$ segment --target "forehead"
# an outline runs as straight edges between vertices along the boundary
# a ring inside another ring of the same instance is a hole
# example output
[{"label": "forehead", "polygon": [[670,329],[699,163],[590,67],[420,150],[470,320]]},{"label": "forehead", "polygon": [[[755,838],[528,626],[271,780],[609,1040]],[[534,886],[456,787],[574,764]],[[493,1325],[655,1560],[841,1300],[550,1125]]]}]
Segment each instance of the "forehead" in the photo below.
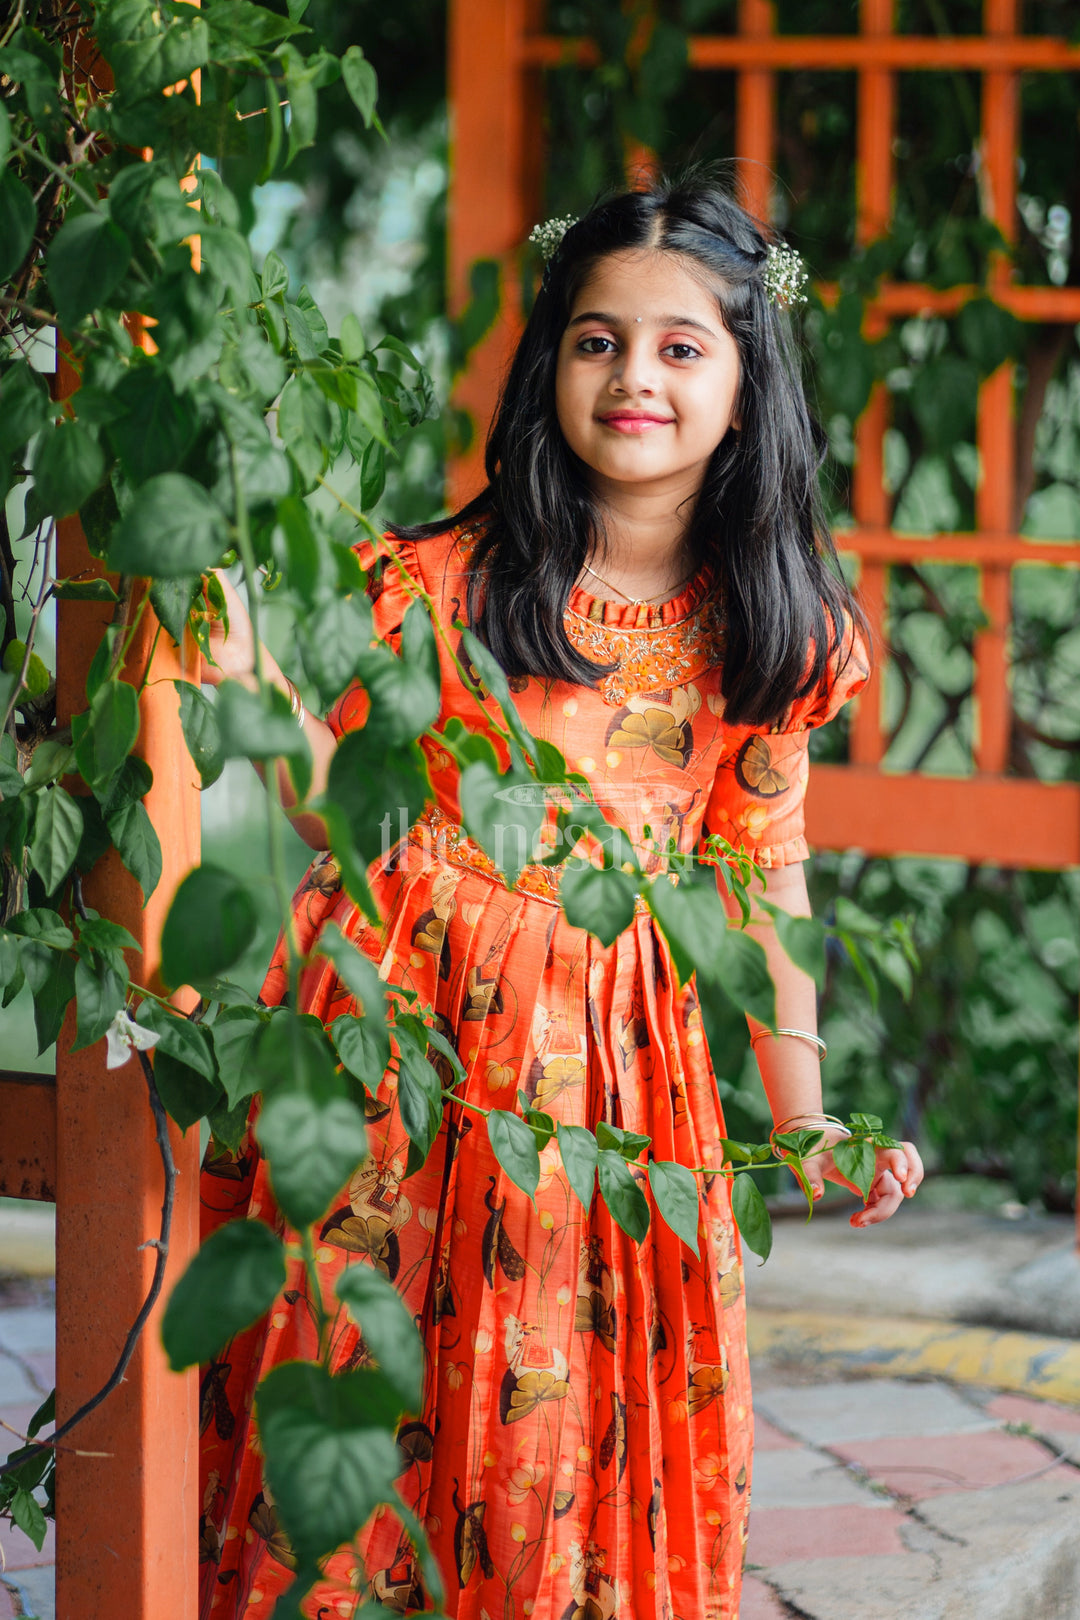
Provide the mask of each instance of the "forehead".
[{"label": "forehead", "polygon": [[663,249],[618,249],[594,263],[574,295],[569,312],[569,318],[591,307],[629,318],[651,314],[678,312],[714,324],[718,318],[719,288],[712,286],[705,268],[685,255]]}]

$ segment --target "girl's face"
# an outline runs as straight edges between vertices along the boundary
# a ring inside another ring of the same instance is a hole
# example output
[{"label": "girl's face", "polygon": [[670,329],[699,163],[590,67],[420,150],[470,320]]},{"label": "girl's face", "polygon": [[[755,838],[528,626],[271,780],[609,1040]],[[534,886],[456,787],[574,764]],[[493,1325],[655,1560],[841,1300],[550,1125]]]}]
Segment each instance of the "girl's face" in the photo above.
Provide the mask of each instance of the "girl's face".
[{"label": "girl's face", "polygon": [[710,457],[733,423],[740,371],[737,343],[722,323],[716,298],[679,253],[627,248],[602,258],[578,291],[560,344],[556,374],[556,409],[560,428],[571,449],[591,471],[595,493],[671,493],[683,501],[699,489]]}]

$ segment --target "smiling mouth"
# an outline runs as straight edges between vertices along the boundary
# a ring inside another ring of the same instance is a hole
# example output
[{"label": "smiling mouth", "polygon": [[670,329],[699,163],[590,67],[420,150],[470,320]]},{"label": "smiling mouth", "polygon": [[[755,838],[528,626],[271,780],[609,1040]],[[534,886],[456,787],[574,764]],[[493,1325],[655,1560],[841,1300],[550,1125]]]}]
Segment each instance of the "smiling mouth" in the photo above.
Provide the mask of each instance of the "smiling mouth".
[{"label": "smiling mouth", "polygon": [[672,425],[674,419],[644,414],[617,412],[600,416],[598,419],[602,424],[622,433],[643,433],[659,427]]}]

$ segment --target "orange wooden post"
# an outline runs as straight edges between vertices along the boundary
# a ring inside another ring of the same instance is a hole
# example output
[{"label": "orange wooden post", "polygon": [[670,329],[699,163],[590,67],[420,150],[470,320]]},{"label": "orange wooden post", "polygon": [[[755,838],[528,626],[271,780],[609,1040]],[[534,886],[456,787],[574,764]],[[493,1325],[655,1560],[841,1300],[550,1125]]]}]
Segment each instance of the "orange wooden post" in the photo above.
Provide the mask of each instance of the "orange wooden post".
[{"label": "orange wooden post", "polygon": [[[1011,571],[1006,567],[985,567],[982,574],[982,600],[989,625],[975,637],[976,766],[981,772],[1000,773],[1006,769],[1009,743],[1008,634],[1011,615]],[[1013,417],[1013,367],[1007,362],[988,379],[980,391],[978,429],[981,475],[977,498],[977,520],[980,530],[1003,535],[1011,529],[1015,484],[1015,443]],[[1018,124],[1018,86],[1015,73],[993,71],[984,75],[982,122],[983,206],[1008,242],[1015,238],[1016,168]],[[986,0],[984,23],[988,37],[1007,37],[1016,33],[1018,0]],[[1010,275],[1008,263],[998,256],[992,268],[991,290],[996,294],[1008,285]]]},{"label": "orange wooden post", "polygon": [[[887,69],[867,67],[858,74],[856,174],[856,238],[864,247],[888,232],[892,208],[893,166],[892,147],[895,118],[895,80]],[[877,663],[869,686],[861,697],[852,722],[850,752],[853,765],[876,764],[882,758],[881,702],[882,676],[886,653],[884,635],[887,618],[887,566],[864,558],[860,576],[860,594],[874,636]],[[853,511],[857,524],[886,529],[890,520],[890,504],[884,481],[884,437],[888,424],[888,396],[883,383],[874,384],[870,399],[856,430],[856,461],[853,478]],[[893,0],[862,0],[860,23],[862,33],[877,40],[891,36],[893,24]],[[867,321],[867,336],[880,337],[886,323],[884,316],[872,312]]]},{"label": "orange wooden post", "polygon": [[501,267],[501,306],[497,322],[470,357],[468,369],[455,388],[455,402],[471,414],[474,435],[470,449],[456,458],[452,469],[450,499],[456,505],[482,487],[484,437],[513,345],[522,325],[516,282],[517,253],[532,224],[539,178],[535,156],[542,139],[535,73],[526,73],[524,47],[526,31],[537,15],[537,0],[452,0],[449,10],[449,96],[451,111],[448,257],[451,310],[458,315],[467,302],[470,266],[479,259],[494,259]]},{"label": "orange wooden post", "polygon": [[[770,220],[775,138],[775,75],[771,70],[756,67],[739,70],[736,89],[736,152],[741,200],[749,213],[764,222]],[[740,36],[765,40],[775,33],[775,10],[772,0],[739,0],[738,27]]]},{"label": "orange wooden post", "polygon": [[[71,1444],[106,1458],[60,1454],[57,1496],[57,1620],[194,1620],[197,1603],[197,1377],[170,1373],[159,1343],[160,1304],[149,1321],[123,1382],[74,1433]],[[143,1077],[135,1059],[119,1069],[106,1069],[104,1041],[73,1055],[74,1019],[70,1013],[58,1042],[56,1143],[58,1420],[62,1422],[106,1381],[145,1297],[154,1266],[154,1250],[143,1246],[158,1235],[164,1183]],[[153,653],[152,681],[142,696],[138,751],[155,773],[146,805],[161,840],[164,868],[159,886],[144,908],[139,887],[111,851],[85,883],[85,901],[128,928],[143,950],[128,957],[135,981],[154,985],[161,925],[175,887],[199,855],[199,806],[195,774],[183,745],[172,678],[185,672],[169,637],[163,632]],[[85,677],[110,611],[100,604],[65,602],[58,604],[57,717],[61,726],[86,705]],[[196,1248],[198,1237],[198,1133],[172,1131],[172,1147],[178,1169],[170,1251],[162,1303]],[[101,564],[89,554],[77,518],[58,525],[58,574],[101,573]],[[124,674],[137,685],[149,665],[156,622],[148,608],[136,634]],[[61,388],[70,392],[76,379],[62,367]]]}]

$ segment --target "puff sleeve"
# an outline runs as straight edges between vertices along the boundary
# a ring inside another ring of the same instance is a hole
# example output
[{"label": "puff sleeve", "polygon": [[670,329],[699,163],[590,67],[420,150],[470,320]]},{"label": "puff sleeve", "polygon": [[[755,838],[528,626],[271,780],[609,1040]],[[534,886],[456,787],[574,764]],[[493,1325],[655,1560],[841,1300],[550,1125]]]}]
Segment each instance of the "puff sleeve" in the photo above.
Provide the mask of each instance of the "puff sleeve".
[{"label": "puff sleeve", "polygon": [[[379,551],[370,541],[364,541],[353,548],[367,575],[366,593],[372,604],[374,638],[396,648],[401,627],[407,609],[413,599],[399,569],[387,553],[393,552],[409,575],[421,586],[421,577],[414,542],[386,536]],[[327,715],[327,723],[337,739],[363,725],[368,714],[368,695],[360,683],[354,680],[335,702]]]},{"label": "puff sleeve", "polygon": [[730,742],[720,762],[703,819],[703,838],[719,833],[737,849],[741,847],[762,867],[768,869],[807,859],[809,851],[805,835],[805,799],[809,770],[809,731],[833,718],[847,701],[863,689],[870,676],[870,657],[862,637],[849,624],[819,686],[797,701],[776,730],[732,727]]}]

